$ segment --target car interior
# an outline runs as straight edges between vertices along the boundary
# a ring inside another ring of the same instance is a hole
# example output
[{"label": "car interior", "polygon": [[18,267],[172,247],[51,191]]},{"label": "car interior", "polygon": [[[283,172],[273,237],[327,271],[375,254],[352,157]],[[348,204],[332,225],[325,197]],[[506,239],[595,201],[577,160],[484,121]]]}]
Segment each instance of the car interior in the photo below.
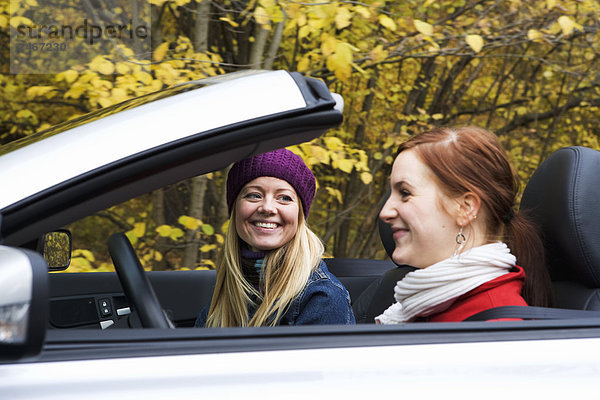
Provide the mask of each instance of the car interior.
[{"label": "car interior", "polygon": [[590,148],[574,146],[557,150],[542,163],[533,175],[525,188],[521,202],[521,211],[527,213],[540,229],[546,252],[546,260],[550,273],[555,293],[555,307],[560,308],[582,310],[600,310],[600,224],[598,224],[598,207],[600,203],[600,152]]},{"label": "car interior", "polygon": [[[600,152],[584,147],[568,147],[555,152],[537,169],[524,191],[520,210],[525,213],[540,227],[556,298],[556,307],[564,309],[600,311],[600,227],[594,217],[597,213],[599,183]],[[163,322],[155,323],[144,321],[156,317],[157,312],[144,316],[142,310],[131,312],[134,305],[151,303],[154,295],[159,301],[153,306],[164,311],[175,327],[192,327],[199,310],[210,302],[216,276],[215,270],[189,271],[158,271],[144,272],[126,237],[121,234],[111,236],[108,246],[119,274],[103,272],[93,273],[50,274],[50,328],[103,328],[168,327]],[[414,268],[407,266],[397,266],[390,260],[345,259],[327,258],[326,262],[331,272],[339,278],[349,291],[357,323],[370,323],[393,302],[393,288],[396,282]],[[388,254],[392,253],[394,246],[391,231],[386,224],[380,223],[379,230],[382,243]],[[138,275],[128,278],[123,276],[119,263],[138,263]]]}]

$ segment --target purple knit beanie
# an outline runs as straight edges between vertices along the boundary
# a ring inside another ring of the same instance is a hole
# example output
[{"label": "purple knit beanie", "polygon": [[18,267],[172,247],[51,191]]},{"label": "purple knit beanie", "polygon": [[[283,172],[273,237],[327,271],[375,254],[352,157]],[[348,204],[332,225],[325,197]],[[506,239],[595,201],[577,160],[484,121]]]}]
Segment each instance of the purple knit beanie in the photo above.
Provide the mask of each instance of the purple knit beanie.
[{"label": "purple knit beanie", "polygon": [[300,157],[289,150],[285,149],[280,149],[261,154],[236,162],[229,171],[227,181],[227,200],[228,208],[230,215],[235,200],[243,186],[254,179],[262,176],[275,177],[286,181],[294,188],[302,203],[304,216],[307,218],[310,207],[315,194],[316,184],[315,178],[313,174]]}]

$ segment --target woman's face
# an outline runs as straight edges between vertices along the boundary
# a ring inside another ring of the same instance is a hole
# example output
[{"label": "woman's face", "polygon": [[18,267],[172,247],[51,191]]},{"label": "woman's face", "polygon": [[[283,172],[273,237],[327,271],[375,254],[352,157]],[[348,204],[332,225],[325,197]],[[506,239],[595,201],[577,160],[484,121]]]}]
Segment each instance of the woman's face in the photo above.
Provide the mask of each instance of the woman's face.
[{"label": "woman's face", "polygon": [[[456,238],[459,228],[456,222],[456,216],[449,215],[448,211],[453,211],[455,206],[458,214],[458,204],[453,206],[452,202],[442,191],[429,168],[418,158],[413,150],[409,149],[400,153],[394,162],[390,179],[391,194],[380,213],[380,218],[392,227],[395,249],[391,258],[398,264],[405,264],[420,268],[424,268],[452,256],[456,245]],[[447,205],[446,210],[442,207],[442,203]]]},{"label": "woman's face", "polygon": [[289,242],[294,236],[297,230],[300,206],[298,197],[293,187],[287,182],[278,178],[270,177],[259,177],[246,184],[241,190],[236,202],[236,229],[241,239],[247,243],[252,251],[267,251],[279,248]]}]

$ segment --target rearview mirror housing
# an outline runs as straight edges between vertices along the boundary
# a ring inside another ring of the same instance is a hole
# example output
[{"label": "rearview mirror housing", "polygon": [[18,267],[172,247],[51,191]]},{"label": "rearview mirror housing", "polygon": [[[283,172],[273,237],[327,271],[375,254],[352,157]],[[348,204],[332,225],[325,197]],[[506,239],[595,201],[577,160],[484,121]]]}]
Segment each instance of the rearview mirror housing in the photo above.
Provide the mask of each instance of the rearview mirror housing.
[{"label": "rearview mirror housing", "polygon": [[48,316],[48,267],[42,256],[34,251],[4,246],[0,246],[0,361],[11,361],[35,356],[40,353],[45,338]]}]

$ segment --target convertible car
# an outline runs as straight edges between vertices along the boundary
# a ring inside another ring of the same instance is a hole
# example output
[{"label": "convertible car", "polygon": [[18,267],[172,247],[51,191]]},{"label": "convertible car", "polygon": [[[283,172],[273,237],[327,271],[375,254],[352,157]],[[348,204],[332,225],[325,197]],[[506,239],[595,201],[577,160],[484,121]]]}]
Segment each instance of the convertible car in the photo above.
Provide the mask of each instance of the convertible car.
[{"label": "convertible car", "polygon": [[[144,258],[133,250],[132,236],[119,229],[105,233],[101,245],[113,262],[116,272],[48,273],[69,266],[72,246],[85,234],[76,229],[109,208],[188,179],[222,170],[235,161],[251,155],[312,140],[342,122],[343,99],[317,80],[284,71],[247,71],[184,84],[95,112],[0,148],[0,397],[14,399],[147,398],[297,398],[386,395],[512,398],[531,396],[559,398],[597,393],[600,388],[600,318],[594,311],[600,310],[600,152],[582,146],[560,149],[543,163],[527,185],[521,206],[541,225],[560,314],[551,308],[518,321],[442,323],[413,323],[390,326],[375,325],[372,318],[393,302],[393,285],[411,267],[394,265],[390,260],[327,259],[330,270],[348,287],[358,325],[201,329],[191,327],[200,309],[210,301],[216,273],[208,267],[181,271],[146,271]],[[393,248],[388,226],[380,225],[381,240],[389,255]]]}]

